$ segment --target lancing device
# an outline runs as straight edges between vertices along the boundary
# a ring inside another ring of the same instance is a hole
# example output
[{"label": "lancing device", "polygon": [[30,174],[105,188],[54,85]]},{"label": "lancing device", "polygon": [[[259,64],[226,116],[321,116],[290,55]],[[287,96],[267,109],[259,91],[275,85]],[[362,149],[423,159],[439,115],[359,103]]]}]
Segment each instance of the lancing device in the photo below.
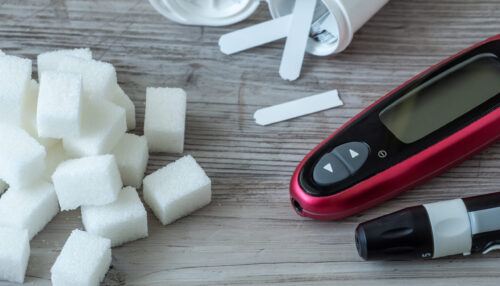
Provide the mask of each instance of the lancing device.
[{"label": "lancing device", "polygon": [[404,209],[363,223],[358,226],[355,233],[356,246],[360,256],[366,260],[406,260],[418,258],[431,259],[460,254],[466,255],[478,253],[485,254],[493,250],[500,249],[500,192],[474,197],[437,202]]}]

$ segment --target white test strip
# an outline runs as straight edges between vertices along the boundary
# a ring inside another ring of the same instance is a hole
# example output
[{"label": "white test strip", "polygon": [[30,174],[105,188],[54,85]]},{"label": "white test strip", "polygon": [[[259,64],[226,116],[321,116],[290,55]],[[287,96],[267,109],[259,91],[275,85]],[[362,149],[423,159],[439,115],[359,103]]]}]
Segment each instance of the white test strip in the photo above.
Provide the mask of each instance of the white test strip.
[{"label": "white test strip", "polygon": [[289,31],[289,27],[292,15],[287,15],[273,20],[271,20],[252,26],[226,34],[220,37],[219,42],[219,46],[222,53],[229,55],[253,48],[262,45],[281,39],[286,37]]},{"label": "white test strip", "polygon": [[263,126],[279,122],[317,112],[343,105],[343,103],[339,97],[337,89],[327,92],[315,95],[268,107],[257,110],[254,114],[254,118],[257,124]]},{"label": "white test strip", "polygon": [[313,17],[317,0],[296,0],[293,12],[283,55],[280,68],[280,75],[283,79],[292,81],[297,79],[300,75],[307,43],[311,27]]}]

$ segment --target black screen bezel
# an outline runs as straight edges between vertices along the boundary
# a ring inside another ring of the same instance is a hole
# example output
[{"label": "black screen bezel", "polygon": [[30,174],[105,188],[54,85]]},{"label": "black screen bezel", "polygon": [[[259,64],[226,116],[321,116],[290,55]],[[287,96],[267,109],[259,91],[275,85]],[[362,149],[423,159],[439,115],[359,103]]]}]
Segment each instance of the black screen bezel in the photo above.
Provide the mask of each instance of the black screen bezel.
[{"label": "black screen bezel", "polygon": [[[421,139],[409,144],[403,143],[390,132],[379,119],[379,113],[396,100],[421,84],[453,66],[481,53],[492,53],[500,57],[500,40],[495,40],[484,44],[457,56],[424,74],[412,81],[401,87],[341,130],[332,138],[320,147],[305,163],[299,175],[299,184],[306,193],[312,196],[321,197],[333,195],[341,192],[360,182],[365,180],[407,159],[441,141],[469,125],[500,106],[500,93],[453,121]],[[320,186],[315,183],[312,178],[313,169],[318,160],[326,153],[330,152],[337,146],[354,141],[366,142],[371,147],[371,152],[362,168],[352,176],[331,186]],[[380,150],[385,150],[387,155],[384,159],[377,155]]]}]

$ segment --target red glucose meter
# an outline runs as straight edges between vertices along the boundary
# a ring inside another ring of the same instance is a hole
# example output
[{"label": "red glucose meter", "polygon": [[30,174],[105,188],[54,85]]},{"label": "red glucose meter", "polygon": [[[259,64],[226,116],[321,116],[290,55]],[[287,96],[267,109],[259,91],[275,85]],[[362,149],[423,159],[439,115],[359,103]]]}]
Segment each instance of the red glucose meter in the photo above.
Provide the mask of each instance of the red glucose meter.
[{"label": "red glucose meter", "polygon": [[320,220],[332,220],[352,215],[395,196],[459,164],[500,139],[500,34],[461,52],[423,72],[380,99],[353,118],[308,154],[298,166],[291,180],[290,193],[292,205],[299,215]]}]

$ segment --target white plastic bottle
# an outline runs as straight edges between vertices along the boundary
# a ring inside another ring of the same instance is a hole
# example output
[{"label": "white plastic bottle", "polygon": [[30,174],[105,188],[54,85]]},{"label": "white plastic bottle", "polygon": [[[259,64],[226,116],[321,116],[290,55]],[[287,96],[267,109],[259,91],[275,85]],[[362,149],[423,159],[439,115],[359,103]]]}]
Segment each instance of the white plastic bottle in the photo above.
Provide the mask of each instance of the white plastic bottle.
[{"label": "white plastic bottle", "polygon": [[[378,11],[390,0],[323,0],[318,2],[312,27],[311,35],[307,47],[307,52],[319,56],[324,56],[339,53],[345,50],[351,42],[354,34],[358,30]],[[291,13],[293,8],[293,1],[287,0],[268,0],[270,12],[273,18],[277,18]],[[318,36],[313,36],[315,32]]]},{"label": "white plastic bottle", "polygon": [[[354,34],[360,28],[381,8],[390,0],[320,0],[316,8],[311,33],[307,47],[307,52],[319,56],[324,56],[339,53],[346,49],[351,42]],[[220,26],[230,25],[241,21],[253,14],[262,1],[258,0],[149,0],[153,7],[170,20],[187,25]],[[294,6],[294,0],[266,0],[272,17],[277,18],[290,14]]]}]

